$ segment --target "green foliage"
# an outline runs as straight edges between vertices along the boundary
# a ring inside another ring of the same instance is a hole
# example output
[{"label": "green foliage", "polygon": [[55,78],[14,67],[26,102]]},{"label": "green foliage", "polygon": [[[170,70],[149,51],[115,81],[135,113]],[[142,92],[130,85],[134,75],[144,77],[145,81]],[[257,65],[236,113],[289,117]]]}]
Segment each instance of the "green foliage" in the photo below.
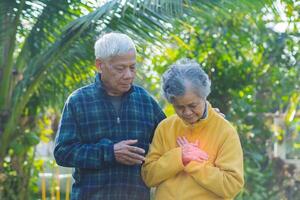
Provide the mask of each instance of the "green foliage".
[{"label": "green foliage", "polygon": [[[139,68],[137,82],[151,91],[163,106],[165,104],[159,93],[160,76],[172,62],[182,57],[192,58],[199,61],[212,79],[212,92],[209,99],[214,106],[220,108],[239,131],[245,155],[246,186],[237,199],[267,199],[287,197],[289,187],[287,183],[291,178],[276,172],[284,168],[268,157],[267,150],[275,139],[272,132],[270,119],[266,118],[265,113],[286,113],[286,124],[291,135],[295,135],[299,129],[299,118],[295,114],[299,107],[299,79],[300,75],[299,60],[299,26],[295,23],[299,21],[299,5],[293,1],[191,1],[182,8],[177,5],[184,1],[128,1],[111,1],[99,7],[75,0],[43,1],[5,0],[0,2],[0,158],[0,198],[19,199],[28,199],[37,189],[36,182],[41,165],[40,161],[34,161],[34,147],[40,140],[47,141],[52,140],[58,121],[58,115],[66,98],[72,90],[90,82],[94,74],[93,63],[93,43],[99,34],[112,30],[127,33],[136,41],[140,55],[137,60],[145,65]],[[170,12],[183,14],[180,19],[169,18],[165,14]],[[283,31],[275,31],[281,22],[288,23],[288,28]],[[170,105],[166,105],[165,110],[168,115],[175,113]],[[282,139],[289,137],[284,128],[280,136]],[[289,197],[298,194],[292,191]],[[297,149],[300,143],[295,143]]]},{"label": "green foliage", "polygon": [[97,36],[101,33],[114,30],[124,32],[135,38],[140,49],[145,48],[149,42],[158,42],[156,35],[162,34],[164,29],[162,22],[166,20],[166,13],[179,13],[179,1],[161,1],[157,2],[149,1],[136,1],[132,0],[124,1],[112,0],[98,7],[87,1],[73,0],[59,0],[51,1],[39,0],[35,1],[23,0],[1,0],[0,5],[0,129],[0,175],[5,178],[1,179],[0,199],[29,199],[29,181],[30,175],[37,176],[34,172],[34,146],[41,140],[47,140],[53,131],[49,129],[42,129],[37,125],[41,117],[51,105],[55,109],[60,110],[67,95],[74,89],[87,83],[94,73],[93,64],[93,44]]},{"label": "green foliage", "polygon": [[[246,9],[242,9],[227,1],[221,6],[213,3],[207,4],[198,0],[193,6],[188,8],[187,14],[177,21],[173,31],[166,40],[165,48],[160,50],[158,54],[151,59],[152,67],[158,74],[148,79],[157,84],[152,91],[158,91],[159,77],[171,63],[182,57],[192,58],[199,62],[212,79],[212,92],[208,100],[215,106],[219,108],[236,127],[241,137],[245,158],[245,173],[246,183],[245,188],[240,194],[238,199],[260,199],[285,198],[292,199],[297,197],[297,193],[293,191],[287,192],[289,187],[278,181],[272,180],[281,178],[291,182],[292,177],[285,177],[275,171],[276,167],[267,149],[272,149],[272,144],[276,139],[270,126],[271,122],[268,115],[276,112],[286,114],[286,122],[296,122],[295,114],[299,107],[299,81],[300,73],[299,62],[300,58],[298,45],[299,37],[299,28],[295,24],[300,17],[296,14],[300,7],[292,2],[282,1],[276,3],[268,2],[260,2],[259,6],[249,3]],[[282,21],[281,11],[291,18],[291,24],[295,23],[292,30],[288,29],[282,33],[275,30],[275,25]],[[286,131],[284,129],[282,139],[287,138]],[[165,110],[170,110],[168,104]]]}]

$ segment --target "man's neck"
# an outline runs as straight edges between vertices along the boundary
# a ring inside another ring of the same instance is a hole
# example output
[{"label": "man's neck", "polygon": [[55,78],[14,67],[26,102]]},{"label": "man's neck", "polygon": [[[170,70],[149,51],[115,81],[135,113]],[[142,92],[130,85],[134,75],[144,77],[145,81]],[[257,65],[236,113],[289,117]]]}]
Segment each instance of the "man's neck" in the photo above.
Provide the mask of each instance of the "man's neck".
[{"label": "man's neck", "polygon": [[104,82],[102,81],[103,88],[105,89],[106,93],[110,96],[121,96],[124,94],[119,92],[115,90],[114,90],[110,87]]},{"label": "man's neck", "polygon": [[110,90],[110,91],[105,88],[106,93],[110,96],[116,97],[119,96],[119,97],[123,95],[122,93],[114,92]]}]

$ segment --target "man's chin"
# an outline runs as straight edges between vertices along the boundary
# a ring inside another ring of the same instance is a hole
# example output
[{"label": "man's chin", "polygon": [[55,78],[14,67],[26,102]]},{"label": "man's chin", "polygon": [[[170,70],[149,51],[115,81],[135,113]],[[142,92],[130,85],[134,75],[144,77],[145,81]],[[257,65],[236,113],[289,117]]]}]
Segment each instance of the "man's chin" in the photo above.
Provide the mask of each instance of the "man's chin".
[{"label": "man's chin", "polygon": [[120,87],[121,91],[126,92],[128,92],[130,90],[131,86],[132,85],[123,85]]}]

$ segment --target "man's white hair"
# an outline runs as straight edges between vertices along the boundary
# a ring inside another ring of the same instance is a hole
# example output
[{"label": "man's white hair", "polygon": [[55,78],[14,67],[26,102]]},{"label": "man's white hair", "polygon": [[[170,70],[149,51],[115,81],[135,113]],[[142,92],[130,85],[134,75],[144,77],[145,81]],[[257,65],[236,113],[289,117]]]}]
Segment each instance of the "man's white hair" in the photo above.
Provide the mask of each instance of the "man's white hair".
[{"label": "man's white hair", "polygon": [[137,52],[136,51],[135,45],[134,43],[130,37],[125,34],[113,32],[102,35],[98,40],[97,40],[94,47],[95,49],[95,55],[96,59],[103,59],[103,60],[112,58],[112,57],[125,54],[131,51]]}]

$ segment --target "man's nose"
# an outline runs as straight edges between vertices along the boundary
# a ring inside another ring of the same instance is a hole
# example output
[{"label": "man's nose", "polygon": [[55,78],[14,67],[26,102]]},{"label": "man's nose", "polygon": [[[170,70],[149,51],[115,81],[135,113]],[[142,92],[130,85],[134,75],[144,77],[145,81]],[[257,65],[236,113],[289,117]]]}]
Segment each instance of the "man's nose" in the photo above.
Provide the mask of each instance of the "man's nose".
[{"label": "man's nose", "polygon": [[124,78],[128,78],[127,79],[135,77],[134,76],[134,72],[132,72],[130,68],[126,68],[124,74]]}]

